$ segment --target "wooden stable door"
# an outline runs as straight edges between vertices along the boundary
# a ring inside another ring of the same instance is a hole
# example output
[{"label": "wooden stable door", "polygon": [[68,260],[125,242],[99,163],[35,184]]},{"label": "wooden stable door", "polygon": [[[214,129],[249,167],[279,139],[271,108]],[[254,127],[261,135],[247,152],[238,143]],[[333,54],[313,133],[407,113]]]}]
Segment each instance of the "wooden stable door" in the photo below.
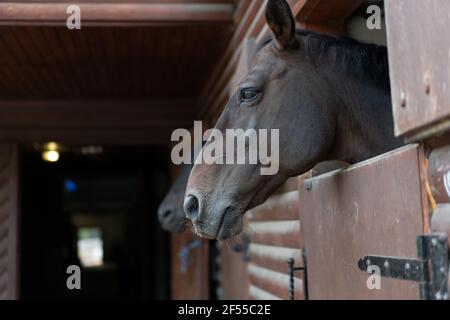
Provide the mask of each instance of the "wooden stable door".
[{"label": "wooden stable door", "polygon": [[427,211],[426,202],[422,188],[421,152],[417,145],[410,145],[390,153],[359,164],[346,169],[307,180],[300,188],[300,207],[301,233],[307,257],[309,298],[314,299],[419,299],[419,284],[412,282],[385,278],[381,278],[381,289],[372,289],[367,284],[370,275],[358,269],[358,260],[365,256],[380,256],[410,258],[417,258],[416,237],[424,233],[424,215]]},{"label": "wooden stable door", "polygon": [[450,28],[450,0],[387,0],[385,4],[386,8],[386,20],[394,118],[397,135],[407,135],[410,139],[419,140],[427,138],[450,128],[450,39],[447,35]]},{"label": "wooden stable door", "polygon": [[171,235],[172,245],[171,244],[172,272],[171,276],[172,282],[172,289],[171,298],[174,300],[206,300],[210,298],[209,291],[209,241],[200,239],[191,233],[187,232],[181,235]]},{"label": "wooden stable door", "polygon": [[0,299],[18,299],[18,293],[19,251],[18,246],[18,218],[19,214],[18,205],[18,148],[14,145],[1,144],[0,147]]}]

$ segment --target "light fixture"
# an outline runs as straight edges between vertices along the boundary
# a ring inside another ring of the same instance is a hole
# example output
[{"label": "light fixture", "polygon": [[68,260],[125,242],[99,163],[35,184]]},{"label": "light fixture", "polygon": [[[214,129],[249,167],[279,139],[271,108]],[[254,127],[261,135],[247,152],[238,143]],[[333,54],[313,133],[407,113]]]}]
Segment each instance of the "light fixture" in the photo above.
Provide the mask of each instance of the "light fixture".
[{"label": "light fixture", "polygon": [[50,142],[46,144],[45,143],[42,153],[42,159],[45,161],[54,163],[59,161],[60,157],[59,146],[56,142]]}]

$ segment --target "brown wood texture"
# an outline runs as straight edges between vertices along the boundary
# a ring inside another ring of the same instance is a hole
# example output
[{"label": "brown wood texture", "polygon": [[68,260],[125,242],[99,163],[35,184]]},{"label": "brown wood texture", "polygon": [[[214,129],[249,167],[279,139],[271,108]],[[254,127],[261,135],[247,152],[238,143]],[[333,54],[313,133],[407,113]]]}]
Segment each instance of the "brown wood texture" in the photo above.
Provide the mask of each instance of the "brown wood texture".
[{"label": "brown wood texture", "polygon": [[297,190],[271,196],[265,203],[264,206],[257,207],[251,210],[248,214],[251,215],[252,221],[276,221],[295,220],[298,216],[298,190]]},{"label": "brown wood texture", "polygon": [[344,35],[346,31],[345,28],[345,21],[363,2],[363,0],[311,0],[306,2],[304,6],[297,16],[297,20],[300,22],[300,26],[303,28],[320,32]]},{"label": "brown wood texture", "polygon": [[19,217],[18,196],[18,146],[2,144],[0,147],[0,300],[18,299],[19,295],[18,287],[19,275],[19,250],[18,235],[19,231],[18,222]]},{"label": "brown wood texture", "polygon": [[248,273],[247,262],[245,261],[242,253],[235,252],[233,249],[233,245],[223,244],[220,248],[220,282],[221,300],[249,300],[249,295],[248,291],[249,283],[249,277]]},{"label": "brown wood texture", "polygon": [[13,99],[30,100],[118,100],[131,103],[135,100],[165,101],[174,99],[195,101],[232,34],[232,26],[224,26],[180,25],[182,26],[126,27],[88,27],[78,31],[71,31],[61,27],[0,27],[0,62],[3,67],[0,73],[0,95],[3,100]]},{"label": "brown wood texture", "polygon": [[0,141],[16,141],[25,143],[54,141],[73,144],[94,143],[107,145],[114,144],[142,144],[167,145],[173,131],[178,128],[189,128],[193,122],[193,108],[194,102],[190,100],[150,101],[141,100],[125,101],[98,101],[94,100],[84,101],[64,100],[60,101],[12,100],[0,101]]},{"label": "brown wood texture", "polygon": [[[269,293],[284,300],[289,300],[289,286],[290,280],[288,274],[284,273],[277,272],[269,269],[264,268],[254,264],[250,263],[248,267],[250,280],[253,286],[260,288]],[[294,292],[297,299],[303,299],[303,280],[298,278],[294,278]]]},{"label": "brown wood texture", "polygon": [[[200,240],[195,236],[188,232],[181,235],[177,235],[173,234],[171,237],[172,245],[171,243],[172,251],[171,255],[172,259],[171,277],[172,285],[171,298],[174,300],[208,300],[210,296],[209,295],[209,241],[205,240]],[[201,241],[202,245],[200,248],[191,250],[189,257],[189,265],[186,272],[182,272],[181,260],[179,255],[182,248],[197,240]]]},{"label": "brown wood texture", "polygon": [[[390,0],[385,3],[392,92],[396,135],[407,134],[422,138],[446,129],[450,127],[448,119],[450,115],[450,38],[445,36],[450,28],[450,20],[448,16],[450,9],[450,2],[445,0]],[[433,125],[435,130],[429,130]]]},{"label": "brown wood texture", "polygon": [[[300,237],[299,206],[299,195],[298,190],[292,191],[292,186],[298,184],[291,181],[298,180],[298,178],[289,181],[280,190],[286,191],[276,193],[263,204],[251,210],[247,215],[249,221],[247,225],[246,230],[250,238],[250,244],[248,253],[250,260],[248,271],[250,281],[249,294],[250,299],[289,299],[288,258],[294,258],[296,267],[303,266],[303,262]],[[295,280],[296,299],[303,299],[303,276],[302,272],[296,272]]]},{"label": "brown wood texture", "polygon": [[[165,1],[125,3],[117,2],[104,3],[90,1],[92,2],[76,2],[80,9],[82,27],[105,25],[115,26],[122,25],[139,25],[205,23],[214,24],[231,22],[233,18],[234,5],[233,1],[210,2],[204,1],[200,3],[182,2],[169,2]],[[42,2],[33,3],[25,2],[8,2],[0,3],[0,25],[49,25],[66,26],[66,22],[69,15],[67,11],[69,4],[62,2]]]},{"label": "brown wood texture", "polygon": [[249,248],[249,255],[251,260],[253,264],[258,265],[266,269],[268,269],[282,273],[286,273],[288,269],[287,261],[291,258],[295,260],[298,265],[303,265],[303,261],[302,252],[300,249],[294,249],[290,248],[278,247],[271,245],[251,244]]},{"label": "brown wood texture", "polygon": [[311,179],[312,187],[310,191],[300,187],[300,212],[303,242],[307,255],[309,295],[311,299],[419,299],[418,283],[382,278],[381,283],[381,290],[368,290],[367,285],[368,275],[359,270],[357,264],[359,259],[367,255],[397,256],[410,258],[417,257],[416,236],[423,233],[421,183],[418,146],[411,145],[390,153],[337,172]]}]

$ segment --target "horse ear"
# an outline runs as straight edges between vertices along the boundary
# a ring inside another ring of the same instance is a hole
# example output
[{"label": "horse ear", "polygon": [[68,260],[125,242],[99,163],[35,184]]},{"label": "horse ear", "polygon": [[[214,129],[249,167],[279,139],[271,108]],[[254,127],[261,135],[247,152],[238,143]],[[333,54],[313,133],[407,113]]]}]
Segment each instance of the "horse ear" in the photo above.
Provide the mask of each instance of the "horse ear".
[{"label": "horse ear", "polygon": [[295,22],[292,12],[286,0],[268,0],[266,11],[266,17],[267,23],[273,34],[278,49],[283,50],[291,48],[298,48],[298,42],[295,36],[296,29]]}]

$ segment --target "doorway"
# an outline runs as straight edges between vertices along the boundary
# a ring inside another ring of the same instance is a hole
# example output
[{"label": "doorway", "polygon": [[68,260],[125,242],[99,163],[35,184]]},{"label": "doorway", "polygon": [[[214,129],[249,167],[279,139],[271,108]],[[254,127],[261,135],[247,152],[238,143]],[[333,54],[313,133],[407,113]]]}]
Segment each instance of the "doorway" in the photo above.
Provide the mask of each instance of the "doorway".
[{"label": "doorway", "polygon": [[[157,208],[169,186],[167,148],[151,147],[97,147],[97,152],[80,152],[84,149],[73,147],[66,147],[58,162],[43,161],[41,153],[31,148],[21,154],[21,248],[20,297],[25,299],[167,299],[170,295],[170,237],[160,229],[157,219]],[[67,286],[67,268],[72,265],[79,266],[81,271],[81,290],[69,290]]]}]

